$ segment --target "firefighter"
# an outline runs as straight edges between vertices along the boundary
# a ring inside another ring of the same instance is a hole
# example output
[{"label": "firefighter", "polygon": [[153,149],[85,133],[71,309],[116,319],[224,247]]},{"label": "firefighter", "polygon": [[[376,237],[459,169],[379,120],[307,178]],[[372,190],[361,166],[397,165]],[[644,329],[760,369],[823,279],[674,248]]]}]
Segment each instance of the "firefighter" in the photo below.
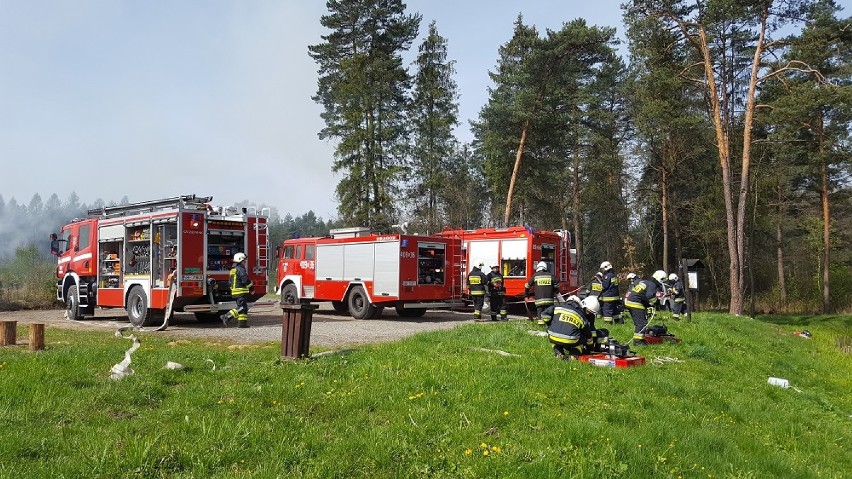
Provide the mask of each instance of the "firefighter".
[{"label": "firefighter", "polygon": [[618,302],[620,301],[619,280],[613,269],[612,264],[608,261],[604,261],[600,267],[603,277],[601,283],[602,290],[599,299],[601,303],[601,315],[604,322],[608,323],[612,323],[618,312]]},{"label": "firefighter", "polygon": [[589,295],[600,296],[603,289],[602,285],[602,281],[603,277],[602,273],[600,272],[596,272],[590,283],[590,290]]},{"label": "firefighter", "polygon": [[480,269],[484,267],[484,263],[481,262],[472,269],[467,278],[467,280],[469,291],[469,295],[474,307],[474,311],[473,316],[475,321],[481,321],[481,313],[484,303],[488,282],[488,278]]},{"label": "firefighter", "polygon": [[507,313],[505,301],[505,289],[503,276],[499,271],[500,265],[493,265],[490,272],[487,276],[487,281],[490,299],[491,317],[491,321],[497,321],[497,315],[499,311],[500,321],[507,321]]},{"label": "firefighter", "polygon": [[246,269],[247,257],[243,252],[237,252],[233,258],[233,266],[230,272],[229,280],[231,295],[236,303],[236,308],[221,316],[222,322],[227,327],[230,321],[236,318],[239,328],[248,328],[248,309],[247,296],[253,292],[254,286],[250,280]]},{"label": "firefighter", "polygon": [[51,233],[50,238],[51,242],[50,243],[51,254],[56,256],[60,256],[62,252],[61,242],[66,241],[59,239],[56,233]]},{"label": "firefighter", "polygon": [[636,274],[632,272],[631,272],[626,275],[629,282],[629,283],[628,287],[632,287],[638,280],[638,278]]},{"label": "firefighter", "polygon": [[553,304],[542,312],[542,317],[548,327],[547,329],[548,337],[553,346],[554,355],[560,359],[575,359],[581,355],[591,353],[596,349],[595,342],[596,332],[594,328],[594,318],[600,311],[600,304],[596,296],[588,296],[581,301],[577,297],[573,297],[564,303]]},{"label": "firefighter", "polygon": [[646,345],[644,338],[644,332],[648,324],[649,316],[653,316],[657,301],[656,294],[659,289],[663,288],[663,283],[666,279],[665,271],[658,270],[653,273],[653,280],[642,279],[637,277],[636,283],[632,286],[625,299],[625,306],[630,313],[634,323],[634,332],[632,340],[633,344],[638,345]]},{"label": "firefighter", "polygon": [[679,320],[686,315],[686,309],[684,285],[683,284],[675,273],[671,273],[669,276],[669,281],[670,285],[668,291],[674,301],[672,305],[672,316],[674,320]]},{"label": "firefighter", "polygon": [[525,285],[525,291],[533,290],[534,292],[538,324],[544,324],[542,317],[542,312],[546,309],[554,304],[554,296],[557,290],[558,282],[554,275],[547,271],[547,265],[543,260],[536,264],[536,272],[529,279]]}]

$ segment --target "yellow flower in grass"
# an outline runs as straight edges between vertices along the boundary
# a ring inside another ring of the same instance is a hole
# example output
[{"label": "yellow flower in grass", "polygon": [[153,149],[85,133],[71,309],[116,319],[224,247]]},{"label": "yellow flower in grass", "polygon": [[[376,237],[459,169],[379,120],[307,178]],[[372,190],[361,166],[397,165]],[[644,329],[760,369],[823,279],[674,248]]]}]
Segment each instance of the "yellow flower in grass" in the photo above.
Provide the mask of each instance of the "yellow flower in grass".
[{"label": "yellow flower in grass", "polygon": [[504,416],[508,416],[509,415],[509,411],[504,411],[503,414]]},{"label": "yellow flower in grass", "polygon": [[495,445],[496,446],[491,446],[491,450],[496,453],[502,452],[500,447]]},{"label": "yellow flower in grass", "polygon": [[482,454],[484,455],[482,456],[487,456],[489,455],[489,451],[486,449],[487,450],[483,450]]},{"label": "yellow flower in grass", "polygon": [[464,453],[467,456],[471,456],[472,454],[472,450],[469,448],[465,450]]}]

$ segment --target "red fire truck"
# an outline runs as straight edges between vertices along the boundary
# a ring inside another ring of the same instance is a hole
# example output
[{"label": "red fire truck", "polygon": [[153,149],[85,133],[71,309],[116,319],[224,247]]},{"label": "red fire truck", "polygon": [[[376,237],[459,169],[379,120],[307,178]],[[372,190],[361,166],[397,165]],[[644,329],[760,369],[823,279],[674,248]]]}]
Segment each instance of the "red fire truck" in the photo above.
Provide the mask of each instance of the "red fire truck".
[{"label": "red fire truck", "polygon": [[430,308],[458,306],[462,290],[460,260],[460,243],[458,239],[398,234],[374,234],[367,228],[345,228],[332,230],[330,237],[285,240],[278,250],[278,273],[277,288],[282,304],[318,301],[330,301],[336,311],[348,311],[356,319],[378,317],[385,307],[394,307],[400,317],[420,317]]},{"label": "red fire truck", "polygon": [[565,293],[575,289],[577,284],[576,263],[570,243],[570,233],[563,231],[535,231],[527,227],[516,226],[507,228],[486,228],[471,230],[446,230],[438,234],[446,238],[459,239],[462,243],[463,253],[461,275],[464,278],[472,267],[480,263],[484,264],[486,274],[492,265],[499,265],[504,278],[507,299],[521,300],[525,297],[524,285],[529,277],[534,273],[536,264],[541,261],[546,263],[550,272],[554,273],[560,283],[560,292]]},{"label": "red fire truck", "polygon": [[256,289],[250,300],[255,301],[266,293],[268,260],[267,214],[253,209],[213,208],[210,204],[212,197],[185,196],[89,210],[87,219],[77,220],[61,228],[58,255],[56,296],[58,300],[65,302],[67,317],[72,320],[94,315],[94,308],[126,308],[130,323],[137,327],[161,323],[158,329],[165,329],[174,311],[193,312],[199,320],[217,319],[217,313],[234,307],[228,283],[232,257],[241,250],[248,256],[248,271]]}]

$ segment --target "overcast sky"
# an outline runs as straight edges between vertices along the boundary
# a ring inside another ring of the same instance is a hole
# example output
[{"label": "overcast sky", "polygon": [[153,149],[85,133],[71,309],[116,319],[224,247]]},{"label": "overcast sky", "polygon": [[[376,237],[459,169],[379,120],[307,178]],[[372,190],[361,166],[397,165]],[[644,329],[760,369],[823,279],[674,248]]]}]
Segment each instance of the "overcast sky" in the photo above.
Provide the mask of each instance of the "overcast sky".
[{"label": "overcast sky", "polygon": [[[64,202],[73,190],[89,205],[96,199],[141,201],[184,194],[212,195],[216,204],[228,205],[244,199],[277,207],[280,213],[299,215],[311,210],[326,219],[336,215],[335,187],[339,179],[331,171],[334,144],[319,140],[321,107],[310,99],[316,91],[317,67],[308,55],[307,45],[319,43],[326,32],[318,21],[326,11],[324,0],[137,1],[98,0],[0,0],[0,193],[6,202],[13,198],[26,205],[36,192],[45,200],[56,192]],[[413,43],[415,52],[430,21],[435,20],[439,33],[447,39],[449,58],[455,60],[460,96],[460,140],[469,141],[468,120],[474,119],[487,99],[488,70],[494,70],[499,46],[509,40],[517,13],[543,31],[582,16],[589,24],[615,27],[623,39],[620,0],[541,0],[511,1],[409,0],[408,11],[422,13],[421,36]]]}]

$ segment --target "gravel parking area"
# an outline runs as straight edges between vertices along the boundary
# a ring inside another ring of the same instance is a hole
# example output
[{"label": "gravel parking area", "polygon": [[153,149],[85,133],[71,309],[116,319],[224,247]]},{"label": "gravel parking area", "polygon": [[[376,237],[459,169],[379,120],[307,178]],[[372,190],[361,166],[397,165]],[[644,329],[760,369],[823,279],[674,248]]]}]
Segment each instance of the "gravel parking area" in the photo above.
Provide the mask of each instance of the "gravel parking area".
[{"label": "gravel parking area", "polygon": [[[467,323],[472,323],[471,313],[442,310],[429,311],[422,318],[399,318],[394,311],[386,309],[379,319],[355,320],[347,313],[336,313],[329,304],[320,304],[313,316],[310,343],[312,347],[335,348],[393,341],[421,332],[448,329]],[[153,333],[153,328],[144,328],[154,334],[178,338],[206,338],[235,343],[256,343],[282,340],[282,313],[280,307],[255,309],[250,312],[250,328],[240,329],[233,326],[225,328],[219,321],[200,323],[192,314],[176,313],[167,330]],[[114,330],[129,326],[126,311],[119,309],[97,309],[94,317],[79,321],[65,319],[63,310],[0,312],[0,321],[14,320],[21,324],[36,322],[46,323],[49,338],[49,328],[60,328],[86,330]],[[522,316],[510,316],[510,319],[522,319]]]}]

